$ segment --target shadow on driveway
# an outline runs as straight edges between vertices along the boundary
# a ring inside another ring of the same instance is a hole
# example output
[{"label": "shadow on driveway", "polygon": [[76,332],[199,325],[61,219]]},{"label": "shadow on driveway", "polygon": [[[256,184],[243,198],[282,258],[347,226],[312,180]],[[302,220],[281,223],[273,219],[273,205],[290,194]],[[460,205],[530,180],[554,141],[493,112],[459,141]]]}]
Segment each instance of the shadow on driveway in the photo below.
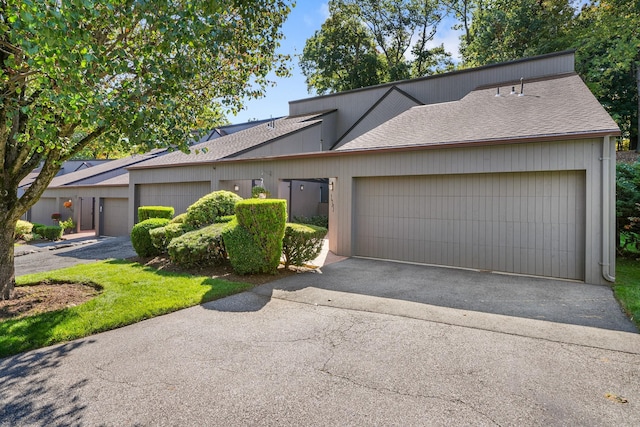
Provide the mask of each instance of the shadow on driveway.
[{"label": "shadow on driveway", "polygon": [[[363,295],[381,298],[378,304],[385,304],[384,299],[405,301],[464,310],[473,311],[627,332],[638,332],[635,326],[626,316],[615,299],[611,287],[576,282],[500,274],[357,258],[350,259],[324,266],[319,273],[308,273],[289,277],[257,287],[253,291],[208,304],[208,308],[223,311],[258,311],[264,306],[275,292],[293,293],[311,288],[355,295]],[[331,305],[331,301],[324,300],[323,304]]]}]

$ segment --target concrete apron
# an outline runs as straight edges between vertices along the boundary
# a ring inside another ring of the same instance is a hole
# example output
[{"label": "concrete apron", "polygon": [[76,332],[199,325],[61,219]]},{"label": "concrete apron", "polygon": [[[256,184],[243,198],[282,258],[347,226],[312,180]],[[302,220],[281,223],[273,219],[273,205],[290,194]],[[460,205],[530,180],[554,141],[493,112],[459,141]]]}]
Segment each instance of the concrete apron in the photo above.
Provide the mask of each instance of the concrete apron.
[{"label": "concrete apron", "polygon": [[[257,311],[272,298],[319,306],[386,314],[514,335],[636,354],[640,354],[640,336],[632,322],[623,314],[609,287],[572,282],[396,263],[385,261],[352,258],[321,267],[318,272],[293,276],[257,287],[251,291],[261,302],[246,296],[237,296],[209,303],[212,308],[224,311]],[[257,303],[258,307],[248,307]]]}]

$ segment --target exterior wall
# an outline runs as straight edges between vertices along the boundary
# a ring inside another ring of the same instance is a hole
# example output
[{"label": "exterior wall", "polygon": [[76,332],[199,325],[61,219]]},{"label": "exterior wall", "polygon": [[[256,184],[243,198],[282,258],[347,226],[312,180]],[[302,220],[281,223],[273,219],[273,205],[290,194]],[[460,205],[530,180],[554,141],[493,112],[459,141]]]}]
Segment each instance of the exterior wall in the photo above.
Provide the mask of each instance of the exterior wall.
[{"label": "exterior wall", "polygon": [[313,152],[322,151],[322,123],[317,124],[298,132],[293,133],[288,136],[273,142],[269,143],[237,156],[237,158],[252,158],[293,154],[307,152]]},{"label": "exterior wall", "polygon": [[211,192],[211,186],[210,181],[199,181],[201,182],[181,183],[168,183],[146,184],[140,184],[136,186],[136,197],[135,212],[139,206],[173,206],[176,215],[186,212],[187,208],[201,197]]},{"label": "exterior wall", "polygon": [[129,207],[129,201],[125,198],[103,198],[95,203],[99,203],[100,218],[103,223],[99,228],[99,234],[107,236],[123,236],[131,234],[126,220]]},{"label": "exterior wall", "polygon": [[289,107],[290,115],[296,115],[334,109],[339,109],[339,117],[336,124],[338,138],[345,134],[384,94],[388,89],[395,85],[402,90],[425,104],[429,104],[459,100],[476,87],[513,81],[519,81],[522,76],[525,80],[552,75],[574,72],[574,55],[570,52],[562,54],[554,54],[537,58],[496,65],[432,76],[424,78],[398,82],[362,89],[290,102]]},{"label": "exterior wall", "polygon": [[[171,182],[176,175],[185,178],[191,175],[196,182],[208,178],[212,190],[219,189],[221,182],[263,178],[265,187],[273,194],[278,194],[279,181],[288,179],[329,178],[334,187],[329,193],[330,249],[338,255],[353,256],[353,227],[355,178],[394,176],[474,174],[519,172],[584,171],[585,181],[585,205],[584,280],[588,283],[606,283],[602,277],[601,265],[603,258],[603,205],[611,206],[613,199],[603,201],[602,157],[616,159],[602,152],[604,143],[601,138],[581,140],[467,147],[451,147],[427,149],[412,151],[348,153],[302,158],[261,159],[237,161],[224,161],[214,164],[147,170],[131,170],[130,181],[134,184],[148,182]],[[613,248],[615,234],[610,234],[609,251]],[[613,168],[615,168],[614,160],[609,160]]]},{"label": "exterior wall", "polygon": [[46,225],[55,225],[51,218],[51,214],[55,212],[59,212],[58,204],[59,204],[55,197],[41,197],[37,203],[31,208],[30,222],[43,224]]},{"label": "exterior wall", "polygon": [[421,105],[399,92],[395,90],[389,93],[370,111],[345,134],[336,146],[336,149],[345,143],[354,139],[407,110],[414,106]]}]

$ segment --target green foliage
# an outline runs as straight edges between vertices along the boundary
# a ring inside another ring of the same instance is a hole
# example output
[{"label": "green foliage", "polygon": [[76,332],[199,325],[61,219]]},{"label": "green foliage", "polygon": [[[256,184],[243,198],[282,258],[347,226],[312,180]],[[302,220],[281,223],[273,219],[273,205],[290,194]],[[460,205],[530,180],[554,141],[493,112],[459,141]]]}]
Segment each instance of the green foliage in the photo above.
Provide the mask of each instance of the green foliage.
[{"label": "green foliage", "polygon": [[38,229],[37,234],[41,235],[44,238],[51,241],[56,241],[61,239],[63,233],[63,229],[59,226],[44,226],[39,228]]},{"label": "green foliage", "polygon": [[229,254],[229,258],[234,269],[238,274],[257,273],[276,273],[282,252],[282,240],[284,236],[287,212],[285,200],[275,199],[251,199],[241,201],[236,204],[236,220],[231,221],[223,233],[225,245]]},{"label": "green foliage", "polygon": [[640,227],[634,219],[640,216],[638,209],[640,202],[640,161],[632,164],[618,163],[616,167],[616,209],[617,227],[618,235],[623,234],[618,250],[621,255],[625,255],[627,250],[633,246],[640,247]]},{"label": "green foliage", "polygon": [[175,211],[173,207],[161,206],[142,206],[138,208],[138,221],[143,221],[152,218],[165,218],[170,220],[173,219],[174,213]]},{"label": "green foliage", "polygon": [[39,223],[33,223],[32,232],[33,233],[35,233],[41,236],[43,235],[42,232],[42,228],[46,227],[46,225]]},{"label": "green foliage", "polygon": [[171,223],[184,223],[186,220],[186,213],[187,212],[183,213],[174,217],[171,221]]},{"label": "green foliage", "polygon": [[328,224],[329,220],[328,216],[322,215],[317,215],[312,217],[298,216],[294,216],[292,220],[293,223],[312,225],[319,227],[322,227],[328,229]]},{"label": "green foliage", "polygon": [[213,224],[206,227],[196,230],[188,232],[171,240],[168,246],[168,251],[171,261],[179,265],[187,267],[202,267],[221,264],[226,261],[227,255],[223,241],[222,234],[222,230],[228,225],[224,224]]},{"label": "green foliage", "polygon": [[[0,192],[10,197],[7,203],[0,203],[0,217],[11,226],[37,201],[66,160],[86,147],[100,146],[102,152],[145,152],[155,148],[172,146],[187,151],[194,128],[210,128],[220,123],[220,110],[238,112],[247,99],[260,97],[270,84],[270,73],[280,76],[288,75],[288,56],[275,53],[283,36],[280,29],[290,10],[291,2],[287,0],[265,0],[250,2],[232,0],[146,1],[95,0],[3,0],[1,9],[0,32],[2,39],[0,58],[0,91],[2,98],[0,112],[0,151],[3,162]],[[37,176],[21,197],[17,198],[19,182],[38,165],[42,165]],[[11,269],[5,268],[0,279],[0,294],[13,287]]]},{"label": "green foliage", "polygon": [[640,328],[640,262],[636,260],[620,258],[616,260],[616,282],[613,288],[616,297],[625,311],[638,328]]},{"label": "green foliage", "polygon": [[215,223],[216,218],[235,214],[235,204],[243,199],[236,194],[230,191],[220,190],[211,193],[201,198],[193,204],[187,209],[185,222],[197,228]]},{"label": "green foliage", "polygon": [[[397,0],[392,2],[375,0],[330,0],[329,5],[330,16],[318,31],[306,42],[300,62],[309,90],[314,89],[320,94],[335,92],[436,73],[453,68],[450,56],[441,45],[431,49],[427,47],[433,40],[437,25],[442,17],[439,2],[434,0]],[[409,61],[409,52],[413,58]]]},{"label": "green foliage", "polygon": [[165,226],[156,228],[150,230],[149,233],[153,246],[161,253],[167,253],[167,248],[169,244],[173,239],[193,230],[193,227],[187,224],[179,223],[170,223]]},{"label": "green foliage", "polygon": [[52,283],[87,283],[100,290],[99,295],[86,303],[56,311],[0,322],[0,358],[33,349],[88,336],[100,332],[110,330],[181,309],[228,296],[251,288],[252,284],[238,283],[206,277],[159,271],[144,265],[124,260],[112,260],[95,263],[78,265],[63,269],[15,278],[19,285],[26,285],[48,281]]},{"label": "green foliage", "polygon": [[76,225],[72,218],[70,216],[67,220],[59,222],[59,226],[64,230],[62,231],[70,230],[74,230]]},{"label": "green foliage", "polygon": [[261,194],[264,194],[266,198],[270,198],[270,192],[265,188],[261,186],[254,186],[252,189],[252,198],[259,198]]},{"label": "green foliage", "polygon": [[230,222],[235,219],[235,215],[225,215],[227,216],[223,216],[216,218],[216,223],[226,223]]},{"label": "green foliage", "polygon": [[316,258],[320,253],[322,249],[324,236],[328,233],[326,228],[314,226],[314,225],[290,223],[286,225],[283,241],[283,254],[285,258],[285,268],[291,265],[302,266],[306,262]]},{"label": "green foliage", "polygon": [[22,220],[18,220],[18,221],[15,228],[15,239],[20,239],[24,238],[24,236],[31,233],[34,225],[27,221]]},{"label": "green foliage", "polygon": [[242,275],[257,273],[261,273],[263,269],[264,260],[261,249],[253,235],[245,228],[239,225],[237,219],[235,219],[226,224],[222,232],[223,240],[231,264],[235,273]]},{"label": "green foliage", "polygon": [[157,228],[166,226],[169,222],[169,220],[165,218],[151,218],[144,221],[137,223],[133,228],[131,232],[131,239],[132,245],[138,256],[143,257],[155,256],[160,254],[160,252],[153,244],[150,235],[150,230]]}]

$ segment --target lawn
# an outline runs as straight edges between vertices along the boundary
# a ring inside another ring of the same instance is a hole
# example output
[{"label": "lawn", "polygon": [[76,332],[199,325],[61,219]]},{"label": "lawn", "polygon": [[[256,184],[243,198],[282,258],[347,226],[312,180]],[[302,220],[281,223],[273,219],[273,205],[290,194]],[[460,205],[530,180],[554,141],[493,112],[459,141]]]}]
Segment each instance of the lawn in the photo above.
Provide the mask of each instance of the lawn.
[{"label": "lawn", "polygon": [[127,325],[149,318],[234,294],[252,288],[254,284],[233,282],[207,277],[157,270],[128,260],[110,260],[91,264],[85,264],[48,272],[22,276],[16,279],[18,286],[40,283],[44,281],[55,283],[86,283],[101,288],[100,294],[87,302],[73,307],[0,322],[0,357],[6,356],[82,337]]},{"label": "lawn", "polygon": [[640,262],[632,259],[618,258],[616,261],[616,283],[614,286],[614,293],[623,308],[638,327],[640,330]]}]

